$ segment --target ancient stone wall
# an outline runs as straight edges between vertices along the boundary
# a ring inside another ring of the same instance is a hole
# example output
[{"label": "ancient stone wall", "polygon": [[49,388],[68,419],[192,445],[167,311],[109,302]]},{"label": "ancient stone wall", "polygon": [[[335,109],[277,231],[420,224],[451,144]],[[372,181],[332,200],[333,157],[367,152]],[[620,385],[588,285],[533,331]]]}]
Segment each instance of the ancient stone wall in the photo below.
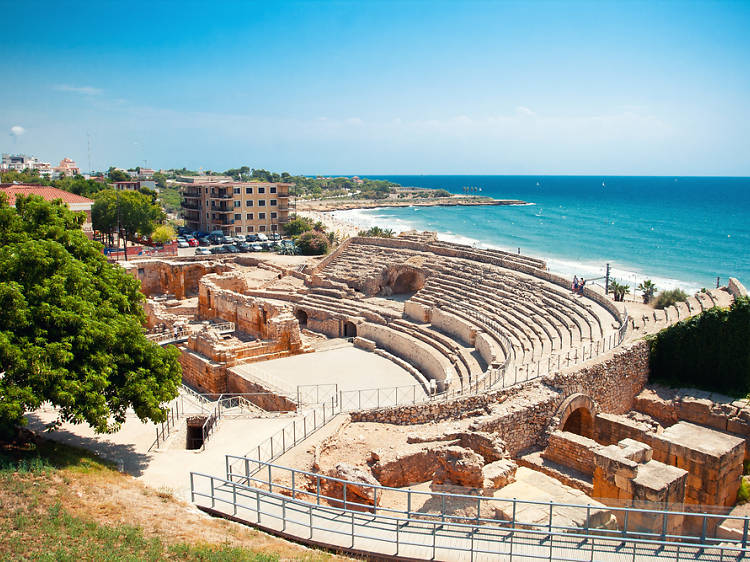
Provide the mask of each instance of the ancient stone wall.
[{"label": "ancient stone wall", "polygon": [[357,335],[373,341],[379,346],[400,357],[416,367],[431,380],[435,380],[438,390],[442,391],[450,387],[453,367],[445,355],[435,353],[429,345],[406,334],[399,332],[387,327],[362,321],[357,327]]},{"label": "ancient stone wall", "polygon": [[575,393],[581,393],[589,396],[598,404],[601,411],[612,413],[624,413],[633,409],[635,398],[644,388],[648,380],[650,351],[648,341],[640,341],[620,347],[581,366],[575,367],[544,377],[544,382],[561,390],[565,396]]},{"label": "ancient stone wall", "polygon": [[178,359],[182,368],[182,379],[184,383],[194,388],[200,392],[212,394],[221,394],[227,392],[226,379],[226,369],[224,365],[212,361],[192,351],[186,345],[179,348],[181,353]]},{"label": "ancient stone wall", "polygon": [[564,466],[568,466],[588,475],[593,475],[595,464],[595,456],[594,451],[599,448],[598,443],[592,439],[574,433],[563,431],[555,431],[549,435],[548,443],[543,456],[545,458]]},{"label": "ancient stone wall", "polygon": [[206,275],[199,284],[199,294],[198,317],[205,319],[219,319],[235,323],[237,330],[263,339],[276,341],[283,344],[291,351],[300,350],[302,344],[297,320],[291,312],[291,308],[287,305],[280,306],[255,297],[241,294],[231,290],[221,288],[218,283],[225,282],[214,275]]},{"label": "ancient stone wall", "polygon": [[230,270],[232,266],[222,263],[210,261],[191,262],[152,260],[144,260],[142,261],[132,261],[122,265],[125,270],[141,282],[141,291],[147,296],[166,294],[173,294],[179,300],[198,294],[198,283],[204,275],[212,273],[221,273]]},{"label": "ancient stone wall", "polygon": [[521,388],[517,387],[430,404],[384,408],[352,413],[353,421],[371,421],[403,425],[462,418],[479,410],[493,410],[487,421],[477,422],[484,431],[497,431],[507,443],[510,451],[517,452],[527,447],[544,443],[546,439],[546,431],[564,399],[575,393],[586,394],[596,401],[601,411],[623,413],[632,409],[634,396],[642,390],[648,378],[648,343],[636,342],[608,354],[599,359],[601,363],[589,364],[569,369],[562,373],[544,377]]},{"label": "ancient stone wall", "polygon": [[431,324],[440,330],[459,339],[470,347],[474,347],[477,329],[466,321],[449,312],[444,311],[437,307],[433,307],[430,312]]}]

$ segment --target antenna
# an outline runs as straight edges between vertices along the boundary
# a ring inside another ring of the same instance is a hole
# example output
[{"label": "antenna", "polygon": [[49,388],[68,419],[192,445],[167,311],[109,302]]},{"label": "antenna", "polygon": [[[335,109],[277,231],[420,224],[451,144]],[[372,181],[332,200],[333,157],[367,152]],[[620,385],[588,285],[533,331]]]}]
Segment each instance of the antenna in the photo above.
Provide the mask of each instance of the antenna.
[{"label": "antenna", "polygon": [[87,131],[87,144],[88,160],[88,164],[89,174],[90,176],[92,172],[91,155],[91,141],[89,131]]}]

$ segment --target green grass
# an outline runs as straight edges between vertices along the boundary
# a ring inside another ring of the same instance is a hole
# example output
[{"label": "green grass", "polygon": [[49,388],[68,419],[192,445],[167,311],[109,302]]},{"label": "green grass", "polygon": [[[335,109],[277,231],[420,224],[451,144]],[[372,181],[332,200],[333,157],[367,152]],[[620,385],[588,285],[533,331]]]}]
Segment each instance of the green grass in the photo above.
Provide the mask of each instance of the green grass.
[{"label": "green grass", "polygon": [[11,446],[0,447],[0,474],[6,473],[33,473],[44,472],[54,469],[67,469],[76,472],[85,473],[113,469],[114,465],[83,449],[65,445],[48,440],[44,440],[37,444],[29,443],[21,447]]},{"label": "green grass", "polygon": [[158,538],[145,539],[140,528],[128,525],[106,526],[71,515],[57,503],[41,515],[19,510],[10,518],[4,519],[0,525],[3,540],[0,549],[3,559],[12,560],[35,560],[76,561],[83,560],[126,561],[145,560],[149,561],[170,560],[203,561],[249,561],[268,562],[278,560],[277,556],[255,553],[246,549],[219,545],[190,545],[184,544],[166,545]]}]

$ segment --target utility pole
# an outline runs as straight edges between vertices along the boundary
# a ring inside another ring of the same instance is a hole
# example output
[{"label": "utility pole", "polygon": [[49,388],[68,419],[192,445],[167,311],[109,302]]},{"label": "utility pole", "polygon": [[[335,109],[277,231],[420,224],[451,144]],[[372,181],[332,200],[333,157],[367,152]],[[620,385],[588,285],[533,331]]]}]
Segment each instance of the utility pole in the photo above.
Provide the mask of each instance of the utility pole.
[{"label": "utility pole", "polygon": [[609,294],[608,293],[609,288],[610,268],[610,264],[608,263],[606,264],[605,283],[605,295]]}]

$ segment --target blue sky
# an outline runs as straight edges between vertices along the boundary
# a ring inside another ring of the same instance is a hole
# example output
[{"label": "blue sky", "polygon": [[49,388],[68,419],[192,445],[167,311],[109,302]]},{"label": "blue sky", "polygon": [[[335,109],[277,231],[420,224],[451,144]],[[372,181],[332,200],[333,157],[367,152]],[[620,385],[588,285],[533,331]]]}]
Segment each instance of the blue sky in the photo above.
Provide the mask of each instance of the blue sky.
[{"label": "blue sky", "polygon": [[[0,10],[6,23],[0,38],[3,71],[0,75],[0,152],[26,152],[52,162],[69,155],[87,170],[87,133],[91,139],[92,166],[97,170],[110,165],[223,169],[243,165],[297,173],[401,173],[750,175],[750,2],[216,2],[145,2],[39,3],[0,0]],[[23,127],[22,134],[11,134],[11,127]]]}]

